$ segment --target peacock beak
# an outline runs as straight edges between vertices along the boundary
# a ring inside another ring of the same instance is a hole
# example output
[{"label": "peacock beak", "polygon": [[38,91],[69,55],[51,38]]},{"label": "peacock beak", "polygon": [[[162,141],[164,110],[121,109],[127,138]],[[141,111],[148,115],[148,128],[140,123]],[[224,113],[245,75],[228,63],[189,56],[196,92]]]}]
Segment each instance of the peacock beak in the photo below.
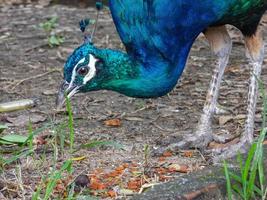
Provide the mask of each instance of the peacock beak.
[{"label": "peacock beak", "polygon": [[56,109],[59,110],[63,107],[64,103],[65,103],[66,97],[70,98],[75,95],[75,94],[79,92],[79,88],[81,87],[74,84],[69,84],[69,83],[65,81],[60,85],[56,101]]}]

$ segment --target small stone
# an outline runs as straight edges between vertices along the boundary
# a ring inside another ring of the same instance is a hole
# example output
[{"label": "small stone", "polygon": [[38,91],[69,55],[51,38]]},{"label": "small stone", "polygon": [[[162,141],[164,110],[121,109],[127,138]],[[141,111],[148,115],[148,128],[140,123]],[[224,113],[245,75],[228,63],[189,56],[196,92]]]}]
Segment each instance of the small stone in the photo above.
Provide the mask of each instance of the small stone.
[{"label": "small stone", "polygon": [[86,175],[79,175],[75,180],[75,192],[79,192],[81,188],[89,187],[90,181],[88,176]]}]

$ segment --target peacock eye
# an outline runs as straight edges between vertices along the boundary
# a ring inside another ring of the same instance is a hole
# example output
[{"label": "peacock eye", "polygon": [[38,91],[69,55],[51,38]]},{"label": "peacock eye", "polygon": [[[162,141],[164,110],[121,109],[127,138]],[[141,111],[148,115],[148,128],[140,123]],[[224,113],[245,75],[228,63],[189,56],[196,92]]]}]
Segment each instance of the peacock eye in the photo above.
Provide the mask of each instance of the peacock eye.
[{"label": "peacock eye", "polygon": [[89,71],[88,67],[82,67],[78,69],[77,73],[82,76],[83,76],[87,75]]}]

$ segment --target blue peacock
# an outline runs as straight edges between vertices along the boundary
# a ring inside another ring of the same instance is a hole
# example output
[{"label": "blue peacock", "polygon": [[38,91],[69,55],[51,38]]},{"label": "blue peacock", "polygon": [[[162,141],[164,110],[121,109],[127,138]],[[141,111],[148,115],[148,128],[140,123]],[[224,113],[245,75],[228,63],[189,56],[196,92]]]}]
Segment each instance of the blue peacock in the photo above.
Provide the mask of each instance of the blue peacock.
[{"label": "blue peacock", "polygon": [[[131,97],[146,98],[152,98],[163,96],[172,90],[176,84],[184,69],[190,49],[195,40],[200,33],[204,33],[217,60],[203,110],[194,134],[185,136],[184,140],[167,147],[171,149],[190,147],[204,148],[213,140],[221,140],[225,138],[214,137],[211,128],[211,123],[216,107],[220,84],[223,76],[224,70],[227,65],[232,46],[232,42],[225,25],[229,24],[238,28],[243,34],[251,68],[251,72],[248,95],[247,117],[245,129],[240,138],[240,142],[226,149],[214,150],[215,154],[220,154],[219,158],[231,157],[235,152],[244,150],[253,142],[254,119],[258,90],[257,80],[260,76],[264,57],[264,44],[262,35],[258,24],[267,8],[267,0],[163,0],[109,0],[109,6],[118,33],[127,51],[125,52],[109,49],[101,49],[94,46],[90,38],[73,52],[66,61],[64,68],[64,80],[60,88],[57,101],[58,106],[63,106],[65,93],[69,98],[79,92],[87,92],[105,89],[115,91]],[[98,10],[102,7],[98,4]]]}]

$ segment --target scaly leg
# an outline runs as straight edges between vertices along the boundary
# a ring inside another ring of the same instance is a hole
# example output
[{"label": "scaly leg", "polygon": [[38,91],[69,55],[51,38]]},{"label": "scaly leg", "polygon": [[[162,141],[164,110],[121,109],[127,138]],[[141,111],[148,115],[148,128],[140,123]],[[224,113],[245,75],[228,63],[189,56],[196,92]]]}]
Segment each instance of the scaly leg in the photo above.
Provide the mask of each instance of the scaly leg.
[{"label": "scaly leg", "polygon": [[257,98],[258,94],[258,80],[260,77],[262,65],[264,57],[264,45],[261,32],[257,31],[255,34],[249,37],[245,37],[245,41],[247,49],[248,58],[249,58],[250,65],[252,69],[250,73],[250,81],[248,94],[247,111],[247,118],[245,126],[245,130],[240,139],[240,142],[226,149],[214,150],[214,154],[221,154],[212,159],[216,162],[226,158],[232,157],[239,152],[243,153],[249,148],[253,141],[254,125],[254,119],[256,107]]},{"label": "scaly leg", "polygon": [[[206,147],[214,138],[212,134],[211,125],[212,118],[214,113],[216,109],[216,105],[219,93],[219,89],[225,68],[227,65],[229,59],[229,55],[231,51],[232,45],[231,39],[227,31],[225,26],[209,28],[204,33],[206,37],[210,44],[213,53],[217,56],[216,65],[214,72],[206,98],[206,101],[203,109],[203,113],[200,118],[195,134],[185,136],[184,140],[174,144],[168,145],[167,149],[171,150],[175,150],[181,148],[197,147],[200,148]],[[158,149],[157,152],[162,152],[164,149]]]}]

